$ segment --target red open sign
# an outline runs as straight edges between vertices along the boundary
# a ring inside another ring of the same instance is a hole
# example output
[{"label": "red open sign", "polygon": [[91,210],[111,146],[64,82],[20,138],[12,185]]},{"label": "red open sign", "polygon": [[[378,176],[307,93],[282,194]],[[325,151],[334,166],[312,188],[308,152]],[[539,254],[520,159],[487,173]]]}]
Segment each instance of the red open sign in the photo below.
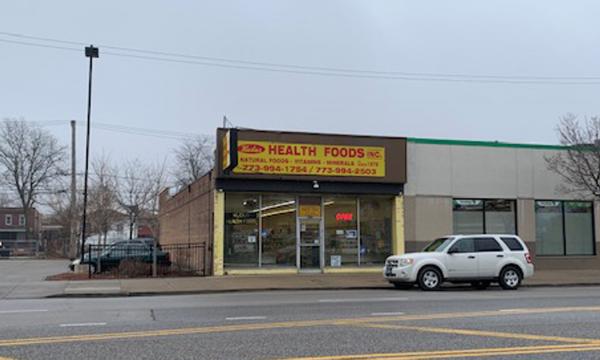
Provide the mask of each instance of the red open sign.
[{"label": "red open sign", "polygon": [[336,221],[352,221],[353,219],[353,214],[350,212],[339,212],[337,213],[336,214]]}]

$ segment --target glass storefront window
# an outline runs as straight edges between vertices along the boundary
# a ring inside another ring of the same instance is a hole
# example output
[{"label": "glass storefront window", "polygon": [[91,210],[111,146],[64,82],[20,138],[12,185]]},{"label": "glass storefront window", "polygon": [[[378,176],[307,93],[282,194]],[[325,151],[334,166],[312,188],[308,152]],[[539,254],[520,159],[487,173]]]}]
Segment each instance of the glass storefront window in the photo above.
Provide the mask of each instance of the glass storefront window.
[{"label": "glass storefront window", "polygon": [[[325,266],[332,266],[332,259],[334,264],[339,266],[354,265],[358,265],[358,243],[357,212],[357,203],[356,198],[348,197],[332,197],[324,199],[325,235]],[[341,263],[336,264],[337,259],[341,259]]]},{"label": "glass storefront window", "polygon": [[539,255],[564,255],[564,249],[562,211],[562,205],[560,201],[536,201],[535,205],[536,223],[536,253]]},{"label": "glass storefront window", "polygon": [[225,197],[225,231],[224,254],[224,264],[228,267],[254,267],[258,266],[258,228],[259,198],[257,194],[235,193],[227,193]]},{"label": "glass storefront window", "polygon": [[477,200],[457,199],[453,201],[453,225],[455,234],[479,234],[484,233],[483,218],[483,200]]},{"label": "glass storefront window", "polygon": [[485,233],[492,234],[516,234],[515,213],[515,201],[511,200],[485,200]]},{"label": "glass storefront window", "polygon": [[594,245],[593,220],[593,207],[592,202],[578,201],[535,201],[536,225],[536,251],[537,255],[553,255],[557,256],[570,255],[595,255]]},{"label": "glass storefront window", "polygon": [[564,202],[565,220],[566,246],[566,255],[594,255],[593,219],[592,202]]},{"label": "glass storefront window", "polygon": [[455,199],[453,202],[453,220],[454,234],[516,234],[516,204],[515,200],[499,199]]},{"label": "glass storefront window", "polygon": [[261,215],[262,228],[261,233],[262,253],[261,258],[263,266],[277,265],[278,266],[296,266],[296,203],[295,196],[275,195],[262,195],[262,202]]},{"label": "glass storefront window", "polygon": [[392,245],[392,200],[389,198],[375,197],[361,197],[359,202],[360,212],[360,265],[374,265],[383,264],[385,260],[392,252],[391,243]]},{"label": "glass storefront window", "polygon": [[[349,196],[301,196],[269,193],[263,194],[239,193],[232,192],[225,195],[225,221],[224,266],[229,267],[265,267],[298,266],[302,269],[311,267],[334,266],[381,265],[392,252],[392,216],[393,202],[390,197],[378,196],[365,196],[360,198]],[[298,239],[298,234],[309,236],[310,244]],[[321,251],[326,255],[321,265]],[[311,265],[303,264],[308,258]],[[300,265],[296,262],[300,255]]]}]

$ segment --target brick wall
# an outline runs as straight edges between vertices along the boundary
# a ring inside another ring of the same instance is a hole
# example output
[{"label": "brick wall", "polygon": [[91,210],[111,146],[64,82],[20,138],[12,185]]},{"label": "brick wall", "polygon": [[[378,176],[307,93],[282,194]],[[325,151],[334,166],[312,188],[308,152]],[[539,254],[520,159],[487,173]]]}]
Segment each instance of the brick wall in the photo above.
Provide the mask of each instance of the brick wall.
[{"label": "brick wall", "polygon": [[[24,214],[23,208],[0,208],[0,229],[5,230],[24,230],[25,226],[20,224],[19,223],[19,216]],[[29,229],[32,234],[36,234],[35,239],[40,230],[40,225],[41,225],[39,212],[35,208],[31,208],[28,213],[29,217]],[[12,221],[12,225],[6,225],[6,216],[11,216]]]},{"label": "brick wall", "polygon": [[183,188],[172,197],[167,189],[160,194],[159,206],[160,240],[161,245],[195,243],[205,244],[205,254],[204,258],[206,273],[211,274],[212,244],[212,230],[214,181],[213,173],[210,172],[189,185]]}]

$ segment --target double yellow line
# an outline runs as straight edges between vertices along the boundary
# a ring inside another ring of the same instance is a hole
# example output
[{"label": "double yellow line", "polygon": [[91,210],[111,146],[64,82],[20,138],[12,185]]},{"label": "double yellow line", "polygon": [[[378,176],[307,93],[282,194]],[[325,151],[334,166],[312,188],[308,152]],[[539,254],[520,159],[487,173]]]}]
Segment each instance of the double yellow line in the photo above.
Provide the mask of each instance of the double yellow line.
[{"label": "double yellow line", "polygon": [[568,352],[573,352],[596,351],[600,350],[600,343],[595,344],[579,345],[561,345],[531,346],[500,348],[488,348],[474,349],[452,350],[391,353],[352,355],[327,356],[319,357],[288,358],[284,360],[409,360],[463,358],[468,357],[476,357],[520,355]]},{"label": "double yellow line", "polygon": [[[362,327],[393,330],[403,330],[420,332],[450,334],[455,335],[505,338],[534,341],[561,342],[571,344],[565,345],[549,345],[491,348],[425,351],[411,352],[352,355],[342,355],[296,358],[290,358],[285,360],[402,360],[425,359],[446,359],[453,358],[522,355],[567,352],[600,351],[600,339],[578,338],[518,333],[512,333],[482,330],[460,329],[425,326],[419,326],[388,324],[383,324],[378,319],[370,322],[361,322],[347,325]],[[551,313],[568,311],[572,312],[581,311],[598,311],[598,307],[568,307],[563,308],[529,309],[516,309],[501,312],[491,311],[466,313],[464,317],[488,316],[514,314]],[[402,320],[418,320],[441,319],[459,317],[458,313],[448,313],[446,314],[434,314],[422,317],[406,316]]]}]

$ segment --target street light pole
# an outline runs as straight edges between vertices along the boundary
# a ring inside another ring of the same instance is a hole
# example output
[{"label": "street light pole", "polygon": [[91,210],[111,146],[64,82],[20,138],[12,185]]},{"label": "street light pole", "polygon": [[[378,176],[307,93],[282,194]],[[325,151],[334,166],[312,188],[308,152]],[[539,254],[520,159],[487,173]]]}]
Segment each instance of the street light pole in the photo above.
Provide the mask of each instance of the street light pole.
[{"label": "street light pole", "polygon": [[85,164],[84,181],[83,207],[81,239],[81,262],[83,262],[84,254],[85,250],[86,228],[87,203],[88,187],[89,154],[90,134],[91,103],[92,91],[92,80],[93,58],[99,58],[99,49],[91,44],[89,47],[85,47],[85,56],[89,58],[89,67],[88,90],[87,117],[86,142]]}]

